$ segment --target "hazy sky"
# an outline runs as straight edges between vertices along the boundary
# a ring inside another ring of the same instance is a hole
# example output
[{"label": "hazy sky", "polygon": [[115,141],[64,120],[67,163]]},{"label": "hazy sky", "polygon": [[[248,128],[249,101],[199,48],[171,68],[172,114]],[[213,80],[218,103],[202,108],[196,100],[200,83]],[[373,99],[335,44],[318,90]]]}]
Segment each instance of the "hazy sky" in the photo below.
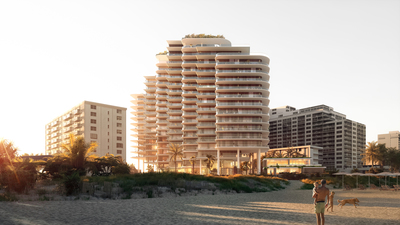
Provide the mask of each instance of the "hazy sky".
[{"label": "hazy sky", "polygon": [[[366,124],[367,130],[367,141],[377,140],[377,134],[400,129],[400,0],[323,1],[319,0],[239,1],[126,1],[119,0],[107,1],[56,1],[0,1],[0,86],[1,107],[0,116],[0,137],[13,140],[22,152],[45,153],[45,124],[84,100],[120,106],[128,108],[127,118],[131,117],[130,94],[143,92],[145,75],[155,75],[156,53],[166,50],[166,40],[180,40],[184,35],[193,33],[222,34],[235,45],[249,45],[252,53],[262,53],[270,56],[270,108],[286,105],[300,108],[323,104],[331,106],[338,112],[346,114],[349,119]],[[128,135],[130,135],[131,121],[127,119]]]}]

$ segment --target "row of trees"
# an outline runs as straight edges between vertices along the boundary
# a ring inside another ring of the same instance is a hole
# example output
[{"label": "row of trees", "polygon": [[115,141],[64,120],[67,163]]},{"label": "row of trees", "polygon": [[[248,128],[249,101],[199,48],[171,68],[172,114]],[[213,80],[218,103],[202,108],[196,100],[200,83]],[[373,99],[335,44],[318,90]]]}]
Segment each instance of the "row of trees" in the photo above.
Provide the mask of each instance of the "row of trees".
[{"label": "row of trees", "polygon": [[6,190],[11,190],[21,192],[34,186],[37,178],[49,178],[53,179],[61,178],[70,181],[73,176],[76,182],[80,182],[79,176],[90,174],[95,175],[129,174],[131,169],[129,165],[123,162],[122,158],[111,154],[101,157],[92,154],[97,147],[96,143],[87,144],[82,136],[75,137],[73,134],[70,134],[69,143],[62,145],[63,152],[55,155],[45,161],[34,161],[28,158],[23,159],[18,157],[17,152],[18,150],[11,141],[0,139],[0,187],[6,188]]},{"label": "row of trees", "polygon": [[363,154],[360,154],[363,156],[362,160],[365,164],[369,164],[369,162],[372,166],[377,165],[382,169],[384,165],[385,166],[390,166],[390,170],[393,171],[399,171],[400,169],[400,151],[395,148],[389,147],[391,148],[386,148],[385,144],[379,144],[375,141],[372,141],[367,143],[366,148]]}]

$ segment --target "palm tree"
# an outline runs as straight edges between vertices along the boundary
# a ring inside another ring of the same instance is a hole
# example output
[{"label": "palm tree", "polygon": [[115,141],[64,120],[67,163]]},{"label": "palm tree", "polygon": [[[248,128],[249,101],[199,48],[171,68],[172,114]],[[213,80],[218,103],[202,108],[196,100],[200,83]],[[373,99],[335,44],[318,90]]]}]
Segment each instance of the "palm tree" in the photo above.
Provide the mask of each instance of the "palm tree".
[{"label": "palm tree", "polygon": [[213,166],[216,159],[214,156],[210,154],[211,155],[206,155],[206,159],[204,161],[206,164],[207,168],[208,168],[210,173],[211,173],[211,169]]},{"label": "palm tree", "polygon": [[192,167],[192,174],[194,174],[194,165],[195,167],[196,156],[192,156],[189,161],[191,163]]},{"label": "palm tree", "polygon": [[175,174],[177,171],[177,161],[176,163],[177,158],[183,158],[183,155],[182,146],[178,144],[170,143],[169,147],[169,151],[168,153],[170,156],[170,161],[174,161],[175,169]]},{"label": "palm tree", "polygon": [[378,146],[376,141],[371,141],[373,142],[368,142],[366,146],[365,152],[361,154],[363,156],[362,160],[364,163],[371,162],[373,168],[374,162],[378,161]]},{"label": "palm tree", "polygon": [[154,172],[154,170],[153,166],[149,164],[147,167],[148,172],[151,173],[149,172]]},{"label": "palm tree", "polygon": [[244,171],[242,170],[246,171],[246,176],[247,174],[247,172],[249,168],[249,164],[251,163],[245,161],[241,163],[241,170]]},{"label": "palm tree", "polygon": [[0,139],[0,173],[3,167],[4,169],[6,166],[7,165],[11,165],[12,167],[12,161],[17,155],[18,148],[14,146],[13,142],[5,139]]},{"label": "palm tree", "polygon": [[377,151],[378,155],[377,156],[377,160],[379,163],[381,169],[383,169],[383,166],[386,165],[389,160],[388,157],[388,150],[385,145],[386,144],[378,144],[377,147]]},{"label": "palm tree", "polygon": [[87,144],[82,136],[75,137],[75,135],[71,133],[70,134],[70,140],[68,144],[62,144],[61,148],[65,151],[64,152],[68,157],[73,168],[77,169],[82,171],[83,170],[88,159],[96,157],[97,156],[90,156],[90,155],[96,148],[98,146],[96,142],[91,143]]}]

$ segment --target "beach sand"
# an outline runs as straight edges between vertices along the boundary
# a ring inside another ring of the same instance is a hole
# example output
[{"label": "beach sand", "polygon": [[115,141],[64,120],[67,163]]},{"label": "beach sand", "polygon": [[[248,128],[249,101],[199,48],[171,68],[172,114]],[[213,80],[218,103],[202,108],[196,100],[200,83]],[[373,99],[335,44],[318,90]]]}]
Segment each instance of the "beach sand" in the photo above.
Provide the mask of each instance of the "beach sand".
[{"label": "beach sand", "polygon": [[[311,196],[311,190],[297,190],[302,184],[298,181],[291,181],[291,185],[284,190],[263,193],[203,195],[171,198],[136,199],[124,200],[37,201],[0,202],[0,225],[17,224],[31,225],[38,224],[49,224],[53,225],[76,224],[176,224],[241,224],[275,224],[279,225],[316,224],[315,214],[313,210],[313,200]],[[326,224],[350,225],[355,224],[375,225],[384,224],[400,224],[400,191],[359,190],[347,191],[335,189],[334,212],[325,213]],[[356,208],[352,205],[345,205],[342,209],[337,206],[337,199],[358,198],[361,204]]]}]

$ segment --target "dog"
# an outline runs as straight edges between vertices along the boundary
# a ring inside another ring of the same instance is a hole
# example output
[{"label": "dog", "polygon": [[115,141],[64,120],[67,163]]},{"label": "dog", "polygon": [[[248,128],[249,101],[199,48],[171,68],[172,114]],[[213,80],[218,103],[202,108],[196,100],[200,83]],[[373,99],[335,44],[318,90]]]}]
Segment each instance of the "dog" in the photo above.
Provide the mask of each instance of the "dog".
[{"label": "dog", "polygon": [[329,196],[329,201],[330,205],[327,207],[326,212],[327,210],[327,213],[330,208],[332,213],[333,211],[333,200],[335,193],[333,190]]},{"label": "dog", "polygon": [[338,206],[341,206],[341,209],[346,203],[351,204],[352,204],[356,207],[354,208],[358,208],[355,206],[360,204],[358,204],[359,200],[356,198],[352,199],[350,199],[338,200],[338,204],[339,202]]}]

